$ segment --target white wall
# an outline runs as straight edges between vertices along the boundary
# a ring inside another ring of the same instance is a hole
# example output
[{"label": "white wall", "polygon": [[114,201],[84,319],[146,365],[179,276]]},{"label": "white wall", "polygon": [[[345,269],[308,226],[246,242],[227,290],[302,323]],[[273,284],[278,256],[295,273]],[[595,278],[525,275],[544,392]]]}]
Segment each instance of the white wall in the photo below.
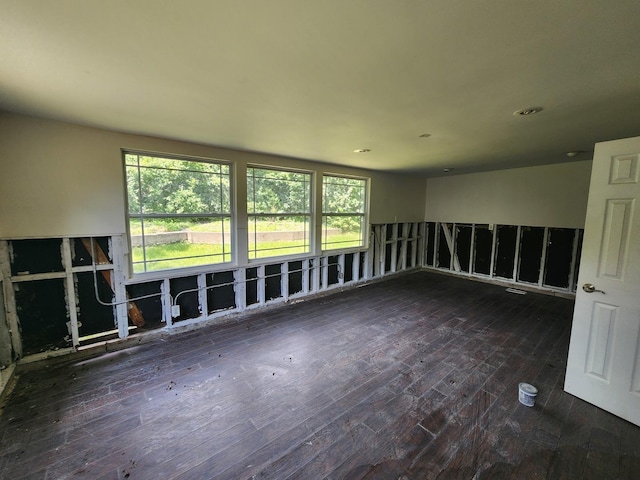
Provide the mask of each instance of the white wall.
[{"label": "white wall", "polygon": [[239,165],[250,163],[289,166],[316,171],[367,176],[371,178],[371,196],[370,219],[372,223],[423,221],[424,214],[425,183],[423,178],[382,173],[220,148],[144,136],[121,133],[14,114],[0,113],[0,238],[33,238],[119,234],[125,232],[125,196],[121,148],[172,154],[199,156],[232,161]]},{"label": "white wall", "polygon": [[584,228],[592,160],[549,165],[427,179],[426,208],[426,221],[466,223],[483,223],[574,228]]}]

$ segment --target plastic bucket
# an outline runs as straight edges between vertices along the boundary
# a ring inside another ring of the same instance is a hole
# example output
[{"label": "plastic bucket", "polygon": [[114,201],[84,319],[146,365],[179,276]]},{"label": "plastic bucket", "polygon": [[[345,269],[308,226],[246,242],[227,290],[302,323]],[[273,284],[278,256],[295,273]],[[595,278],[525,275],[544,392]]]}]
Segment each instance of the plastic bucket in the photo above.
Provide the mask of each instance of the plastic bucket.
[{"label": "plastic bucket", "polygon": [[537,388],[530,384],[526,383],[519,383],[519,401],[524,405],[532,408],[535,404],[535,400],[538,392]]}]

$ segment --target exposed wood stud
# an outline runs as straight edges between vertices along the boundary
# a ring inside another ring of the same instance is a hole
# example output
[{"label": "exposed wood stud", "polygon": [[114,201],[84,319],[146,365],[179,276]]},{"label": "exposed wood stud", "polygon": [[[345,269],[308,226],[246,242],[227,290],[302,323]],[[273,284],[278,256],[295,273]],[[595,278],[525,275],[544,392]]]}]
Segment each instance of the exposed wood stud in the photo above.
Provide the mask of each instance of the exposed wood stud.
[{"label": "exposed wood stud", "polygon": [[[114,293],[114,299],[116,304],[114,308],[115,312],[115,322],[117,326],[119,338],[126,338],[129,334],[128,322],[129,314],[129,305],[126,303],[127,297],[125,272],[127,267],[123,264],[124,256],[124,246],[126,241],[123,235],[111,237],[109,244],[112,252],[113,264],[112,284],[111,287]],[[171,311],[169,307],[168,316],[171,321]]]},{"label": "exposed wood stud", "polygon": [[[449,230],[448,224],[442,222],[441,227],[450,253],[451,259],[450,269],[456,272],[460,272],[461,270],[460,264],[454,247],[454,242],[452,234]],[[455,233],[455,224],[452,224],[452,228]]]},{"label": "exposed wood stud", "polygon": [[[206,274],[202,273],[197,276],[198,299],[199,309],[201,314],[201,318],[207,318],[208,314],[208,304],[207,285]],[[213,294],[215,298],[216,293],[215,289],[213,289]]]},{"label": "exposed wood stud", "polygon": [[339,254],[338,259],[338,285],[344,285],[345,261],[345,255],[343,254]]},{"label": "exposed wood stud", "polygon": [[235,300],[236,308],[240,311],[244,311],[247,307],[246,294],[246,269],[240,268],[233,271],[234,280],[235,284],[234,283]]},{"label": "exposed wood stud", "polygon": [[303,294],[308,294],[310,290],[309,279],[310,263],[310,259],[304,259],[302,262],[302,290]]},{"label": "exposed wood stud", "polygon": [[540,261],[540,268],[539,273],[538,286],[543,286],[547,251],[548,247],[549,235],[549,230],[547,226],[544,229],[543,239],[542,250]]},{"label": "exposed wood stud", "polygon": [[420,222],[418,228],[419,236],[417,246],[417,254],[418,252],[417,262],[414,266],[424,267],[426,266],[425,259],[426,255],[426,251],[428,239],[428,226],[426,222]]},{"label": "exposed wood stud", "polygon": [[518,273],[520,262],[520,252],[521,246],[522,230],[522,226],[518,225],[517,228],[515,248],[514,261],[512,280],[516,282],[518,278]]},{"label": "exposed wood stud", "polygon": [[476,225],[472,223],[471,230],[471,237],[469,257],[469,275],[473,275],[474,270],[475,258],[475,247]]},{"label": "exposed wood stud", "polygon": [[76,348],[79,344],[79,331],[77,309],[76,289],[75,288],[74,275],[72,269],[71,251],[69,238],[62,238],[61,250],[63,265],[65,272],[65,280],[64,284],[65,288],[66,304],[69,321],[72,344]]},{"label": "exposed wood stud", "polygon": [[280,269],[281,275],[280,274],[281,284],[281,291],[282,297],[286,302],[289,297],[289,267],[288,262],[284,262],[280,265]]},{"label": "exposed wood stud", "polygon": [[352,267],[352,283],[358,282],[360,279],[360,260],[362,253],[363,252],[356,252],[353,254]]},{"label": "exposed wood stud", "polygon": [[265,288],[266,290],[265,273],[265,266],[260,264],[257,268],[257,287],[258,305],[264,305],[265,303],[266,293]]},{"label": "exposed wood stud", "polygon": [[9,248],[8,242],[4,240],[0,240],[0,274],[3,279],[2,283],[4,296],[4,306],[7,319],[8,328],[11,341],[11,345],[13,352],[13,359],[21,358],[23,353],[19,323],[16,306],[14,285],[11,281],[11,274]]},{"label": "exposed wood stud", "polygon": [[496,224],[491,224],[490,227],[492,227],[492,248],[491,255],[490,278],[493,278],[495,275],[495,268],[497,249],[497,231],[498,229]]},{"label": "exposed wood stud", "polygon": [[162,282],[161,286],[162,316],[162,321],[166,323],[167,327],[171,327],[173,325],[172,308],[172,304],[170,284],[170,280],[166,277]]},{"label": "exposed wood stud", "polygon": [[397,272],[398,244],[398,224],[394,223],[392,226],[392,238],[389,240],[386,239],[386,231],[385,234],[385,254],[386,252],[386,244],[391,244],[390,272]]},{"label": "exposed wood stud", "polygon": [[328,286],[328,257],[325,256],[320,258],[321,280],[320,289],[323,290],[327,288]]}]

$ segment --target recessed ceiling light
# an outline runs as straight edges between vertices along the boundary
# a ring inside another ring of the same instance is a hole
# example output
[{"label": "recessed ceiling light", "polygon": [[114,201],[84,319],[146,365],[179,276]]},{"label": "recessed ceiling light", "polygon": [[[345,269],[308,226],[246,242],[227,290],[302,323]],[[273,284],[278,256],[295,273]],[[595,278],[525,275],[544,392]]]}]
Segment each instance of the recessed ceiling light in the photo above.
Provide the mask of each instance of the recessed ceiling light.
[{"label": "recessed ceiling light", "polygon": [[366,153],[370,152],[370,149],[364,148],[362,149],[358,149],[354,150],[354,153]]},{"label": "recessed ceiling light", "polygon": [[538,113],[544,109],[541,107],[529,107],[524,109],[518,110],[513,113],[514,116],[527,116],[532,115]]},{"label": "recessed ceiling light", "polygon": [[419,134],[419,138],[427,138],[431,136],[432,135],[428,133],[424,133],[420,135]]},{"label": "recessed ceiling light", "polygon": [[572,158],[578,156],[583,151],[570,151],[565,153],[566,156]]},{"label": "recessed ceiling light", "polygon": [[455,169],[451,168],[445,168],[444,167],[443,172],[448,173],[452,171],[453,170]]}]

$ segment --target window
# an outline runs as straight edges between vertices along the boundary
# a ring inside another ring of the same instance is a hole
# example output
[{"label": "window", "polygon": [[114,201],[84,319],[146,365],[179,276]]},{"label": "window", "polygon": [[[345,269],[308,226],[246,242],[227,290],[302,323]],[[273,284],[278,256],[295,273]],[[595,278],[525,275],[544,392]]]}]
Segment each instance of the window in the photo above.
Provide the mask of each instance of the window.
[{"label": "window", "polygon": [[310,252],[311,200],[311,183],[312,177],[310,173],[252,167],[247,168],[247,202],[249,229],[249,259],[306,253]]},{"label": "window", "polygon": [[230,169],[228,164],[160,157],[131,153],[124,153],[128,199],[129,225],[133,272],[137,273],[226,262],[231,261],[231,234]]},{"label": "window", "polygon": [[366,203],[367,179],[362,179],[324,175],[323,179],[322,250],[364,247],[365,243],[366,221]]}]

